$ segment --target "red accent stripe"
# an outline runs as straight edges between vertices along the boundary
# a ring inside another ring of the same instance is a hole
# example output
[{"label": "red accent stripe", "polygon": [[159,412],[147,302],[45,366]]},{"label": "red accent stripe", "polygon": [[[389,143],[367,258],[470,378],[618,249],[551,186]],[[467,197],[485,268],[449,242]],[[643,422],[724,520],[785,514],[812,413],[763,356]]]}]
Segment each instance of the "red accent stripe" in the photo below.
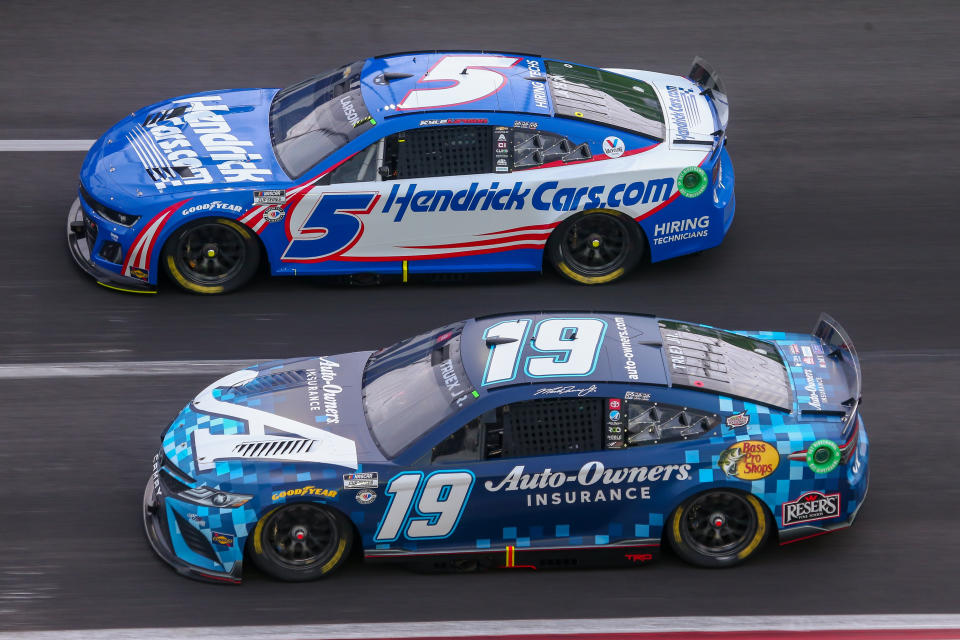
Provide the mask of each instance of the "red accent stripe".
[{"label": "red accent stripe", "polygon": [[478,235],[484,236],[504,234],[522,231],[548,229],[552,229],[560,225],[560,221],[541,225],[534,225],[514,228],[505,230],[486,233]]},{"label": "red accent stripe", "polygon": [[[190,201],[189,197],[161,211],[148,222],[130,245],[131,249],[135,248],[137,244],[150,227],[161,217],[172,212],[179,207]],[[150,258],[150,252],[156,237],[164,225],[160,225],[155,231],[154,237],[149,247],[143,249],[139,252],[130,251],[127,255],[121,271],[122,274],[126,273],[131,260],[134,256],[134,254],[139,255],[143,250],[147,250],[147,258],[146,262],[149,268]]]},{"label": "red accent stripe", "polygon": [[681,194],[678,190],[676,193],[675,193],[662,203],[649,211],[635,218],[636,221],[639,221],[649,217],[665,207],[673,201]]},{"label": "red accent stripe", "polygon": [[627,151],[617,158],[612,158],[604,154],[597,154],[588,159],[569,161],[565,162],[561,160],[554,161],[534,167],[514,169],[515,172],[524,172],[533,170],[593,162],[597,161],[614,160],[643,153],[657,147],[660,143],[655,143],[646,147]]},{"label": "red accent stripe", "polygon": [[812,538],[842,530],[843,529],[836,529],[834,530],[822,531],[805,536],[788,540],[779,542],[779,546],[783,546]]},{"label": "red accent stripe", "polygon": [[[722,639],[775,640],[922,640],[952,640],[958,638],[960,629],[857,629],[839,630],[791,631],[776,631],[772,630],[656,632],[614,633],[558,634],[554,633],[544,634],[483,635],[465,636],[428,636],[411,637],[403,636],[404,640],[468,640],[546,640],[550,639],[569,640],[699,640]],[[504,621],[504,626],[508,626],[510,621]]]},{"label": "red accent stripe", "polygon": [[412,245],[401,245],[401,248],[422,249],[457,248],[498,244],[523,240],[545,240],[549,236],[549,232],[544,233],[536,233],[511,236],[459,243],[420,246]]}]

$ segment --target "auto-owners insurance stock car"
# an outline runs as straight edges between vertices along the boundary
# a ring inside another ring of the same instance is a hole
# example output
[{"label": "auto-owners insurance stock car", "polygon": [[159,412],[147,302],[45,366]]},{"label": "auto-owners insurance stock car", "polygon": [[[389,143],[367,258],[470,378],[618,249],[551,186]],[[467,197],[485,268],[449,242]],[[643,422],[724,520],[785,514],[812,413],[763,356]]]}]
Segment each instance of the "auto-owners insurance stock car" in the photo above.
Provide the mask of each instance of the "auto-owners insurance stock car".
[{"label": "auto-owners insurance stock car", "polygon": [[248,89],[207,92],[165,101],[134,112],[96,140],[81,169],[79,196],[68,217],[68,244],[75,261],[102,285],[129,291],[154,292],[161,269],[187,291],[212,294],[234,290],[250,278],[265,258],[273,275],[388,274],[541,270],[545,255],[564,277],[583,283],[608,283],[627,273],[645,254],[655,262],[719,245],[734,216],[734,170],[724,146],[728,116],[727,99],[714,71],[697,59],[688,78],[634,70],[605,70],[523,54],[471,52],[422,52],[369,58],[283,89]]},{"label": "auto-owners insurance stock car", "polygon": [[683,559],[705,566],[731,566],[754,554],[771,531],[783,544],[850,525],[868,490],[868,438],[859,414],[860,372],[856,351],[842,327],[824,315],[811,335],[774,332],[734,332],[647,316],[574,312],[497,315],[448,325],[377,351],[279,361],[235,372],[208,386],[166,427],[144,495],[143,515],[148,536],[156,552],[183,575],[239,583],[245,554],[269,574],[282,579],[307,581],[339,568],[356,542],[367,559],[416,561],[451,569],[467,566],[532,567],[568,566],[589,558],[631,565],[651,560],[665,537]]}]

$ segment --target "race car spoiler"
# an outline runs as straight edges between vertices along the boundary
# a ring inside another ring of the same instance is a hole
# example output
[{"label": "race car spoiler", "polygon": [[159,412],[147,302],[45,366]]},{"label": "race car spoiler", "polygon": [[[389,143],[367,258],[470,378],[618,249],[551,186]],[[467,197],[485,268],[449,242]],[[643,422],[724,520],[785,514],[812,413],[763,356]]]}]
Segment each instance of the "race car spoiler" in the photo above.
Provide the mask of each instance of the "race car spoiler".
[{"label": "race car spoiler", "polygon": [[713,107],[719,128],[713,134],[715,138],[714,149],[718,149],[723,145],[729,120],[729,105],[725,86],[716,70],[704,59],[698,56],[694,60],[690,71],[687,77],[701,88],[701,94],[707,96],[709,102]]},{"label": "race car spoiler", "polygon": [[843,433],[847,433],[856,420],[862,392],[862,380],[860,363],[853,343],[846,331],[836,320],[826,313],[821,313],[817,325],[811,334],[823,343],[825,354],[839,364],[846,378],[849,397],[841,403],[846,409],[844,420]]}]

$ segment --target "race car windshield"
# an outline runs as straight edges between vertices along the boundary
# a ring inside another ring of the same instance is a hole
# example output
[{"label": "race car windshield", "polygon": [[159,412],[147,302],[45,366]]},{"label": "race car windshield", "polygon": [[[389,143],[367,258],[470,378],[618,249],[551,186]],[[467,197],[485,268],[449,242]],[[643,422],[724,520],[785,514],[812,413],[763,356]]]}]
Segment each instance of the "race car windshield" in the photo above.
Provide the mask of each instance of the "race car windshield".
[{"label": "race car windshield", "polygon": [[708,327],[672,321],[660,320],[659,325],[673,385],[714,392],[791,411],[793,400],[787,367],[775,347],[763,341]]},{"label": "race car windshield", "polygon": [[376,352],[368,359],[363,376],[363,403],[369,426],[375,441],[386,456],[392,458],[437,424],[476,400],[476,394],[463,368],[460,352],[460,336],[464,323],[459,322],[402,341]]},{"label": "race car windshield", "polygon": [[365,131],[373,122],[360,93],[360,75],[364,61],[359,61],[329,73],[316,76],[279,91],[274,98],[270,110],[270,129],[271,139],[278,161],[291,178],[296,179],[329,155]]},{"label": "race car windshield", "polygon": [[615,73],[574,64],[547,60],[546,67],[557,115],[590,121],[634,132],[662,141],[666,133],[662,109],[653,87],[646,82]]}]

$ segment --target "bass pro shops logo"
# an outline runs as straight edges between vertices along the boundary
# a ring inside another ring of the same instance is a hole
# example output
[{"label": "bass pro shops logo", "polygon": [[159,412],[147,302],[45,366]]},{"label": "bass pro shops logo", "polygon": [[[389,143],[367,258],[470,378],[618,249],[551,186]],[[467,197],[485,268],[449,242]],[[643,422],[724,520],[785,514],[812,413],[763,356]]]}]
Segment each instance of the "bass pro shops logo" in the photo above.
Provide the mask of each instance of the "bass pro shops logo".
[{"label": "bass pro shops logo", "polygon": [[764,478],[774,473],[779,464],[780,454],[774,446],[762,441],[749,440],[736,443],[722,452],[717,463],[721,470],[728,476],[750,481]]}]

